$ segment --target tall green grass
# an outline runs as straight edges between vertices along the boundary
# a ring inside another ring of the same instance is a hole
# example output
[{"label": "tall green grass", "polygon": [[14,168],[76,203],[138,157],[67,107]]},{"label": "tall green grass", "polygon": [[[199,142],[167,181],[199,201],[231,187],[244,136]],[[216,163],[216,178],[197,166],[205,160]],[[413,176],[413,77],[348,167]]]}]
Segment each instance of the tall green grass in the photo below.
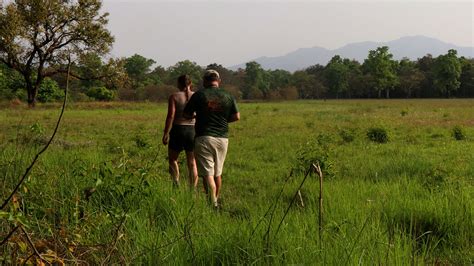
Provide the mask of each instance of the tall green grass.
[{"label": "tall green grass", "polygon": [[[77,104],[68,108],[56,140],[39,161],[11,204],[0,215],[0,235],[2,240],[16,225],[22,224],[41,253],[51,260],[69,263],[176,264],[322,264],[340,265],[355,264],[472,264],[474,255],[473,193],[474,161],[474,105],[472,100],[450,100],[372,101],[305,101],[274,103],[246,103],[240,105],[242,120],[231,125],[230,144],[223,177],[222,208],[218,213],[208,206],[202,188],[196,193],[190,191],[185,181],[177,189],[173,187],[167,172],[166,148],[160,144],[166,111],[165,104]],[[58,111],[54,106],[39,107],[36,111],[21,108],[0,110],[0,198],[6,198],[21,174],[52,131]],[[313,173],[301,189],[304,208],[297,201],[282,220],[310,162],[316,160],[325,163],[324,198],[324,224],[320,241],[318,228],[319,182]],[[1,263],[19,263],[33,253],[23,234],[18,230],[8,242],[0,247]],[[383,144],[371,142],[367,137],[367,131],[374,126],[386,128],[390,134],[389,142]],[[457,140],[451,135],[454,126],[463,127],[464,140]],[[185,164],[181,162],[182,174],[186,176]]]}]

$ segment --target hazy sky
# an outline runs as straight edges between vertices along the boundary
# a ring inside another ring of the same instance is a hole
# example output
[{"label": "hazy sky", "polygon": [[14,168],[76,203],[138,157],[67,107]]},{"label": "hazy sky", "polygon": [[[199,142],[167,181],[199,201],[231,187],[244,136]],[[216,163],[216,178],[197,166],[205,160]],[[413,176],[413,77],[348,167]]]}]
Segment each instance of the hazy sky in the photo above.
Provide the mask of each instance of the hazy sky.
[{"label": "hazy sky", "polygon": [[331,49],[335,49],[352,42],[367,41],[388,41],[411,35],[424,35],[461,46],[474,46],[473,19],[474,8],[472,1],[455,2],[449,1],[435,1],[423,2],[410,0],[388,1],[334,1],[330,2],[316,1],[232,1],[228,0],[188,1],[134,1],[105,0],[103,10],[110,13],[109,29],[116,38],[113,50],[113,56],[129,56],[136,53],[155,60],[158,64],[166,67],[184,59],[189,59],[201,65],[205,65],[215,62],[228,66],[242,63],[261,56],[279,56],[300,48],[319,46]]}]

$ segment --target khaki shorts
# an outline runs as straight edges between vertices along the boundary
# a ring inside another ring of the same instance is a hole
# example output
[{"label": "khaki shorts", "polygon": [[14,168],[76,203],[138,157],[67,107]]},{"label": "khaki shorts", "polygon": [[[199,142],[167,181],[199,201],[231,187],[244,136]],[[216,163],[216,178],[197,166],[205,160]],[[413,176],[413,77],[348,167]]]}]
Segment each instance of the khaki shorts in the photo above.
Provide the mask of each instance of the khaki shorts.
[{"label": "khaki shorts", "polygon": [[194,153],[197,164],[198,172],[199,176],[218,176],[222,175],[223,166],[226,156],[228,145],[228,138],[220,138],[208,136],[201,136],[195,138],[195,146]]}]

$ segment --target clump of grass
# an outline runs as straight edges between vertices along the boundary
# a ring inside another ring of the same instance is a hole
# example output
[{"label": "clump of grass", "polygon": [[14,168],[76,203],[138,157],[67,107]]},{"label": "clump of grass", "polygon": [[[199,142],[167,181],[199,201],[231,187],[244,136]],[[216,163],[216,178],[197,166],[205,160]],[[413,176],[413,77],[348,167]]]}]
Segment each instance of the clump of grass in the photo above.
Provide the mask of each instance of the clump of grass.
[{"label": "clump of grass", "polygon": [[368,139],[374,142],[381,143],[387,143],[389,140],[389,136],[388,131],[386,128],[380,127],[373,127],[368,129],[367,134]]},{"label": "clump of grass", "polygon": [[464,140],[466,139],[466,135],[463,128],[460,126],[454,126],[452,130],[452,135],[455,140]]},{"label": "clump of grass", "polygon": [[150,145],[147,139],[146,139],[141,135],[136,135],[134,138],[135,143],[137,147],[142,148],[148,148]]},{"label": "clump of grass", "polygon": [[343,142],[348,143],[353,142],[355,138],[355,130],[353,129],[343,129],[339,130],[339,135],[343,141]]},{"label": "clump of grass", "polygon": [[408,113],[408,111],[406,110],[402,110],[400,113],[401,116],[403,117],[407,115]]}]

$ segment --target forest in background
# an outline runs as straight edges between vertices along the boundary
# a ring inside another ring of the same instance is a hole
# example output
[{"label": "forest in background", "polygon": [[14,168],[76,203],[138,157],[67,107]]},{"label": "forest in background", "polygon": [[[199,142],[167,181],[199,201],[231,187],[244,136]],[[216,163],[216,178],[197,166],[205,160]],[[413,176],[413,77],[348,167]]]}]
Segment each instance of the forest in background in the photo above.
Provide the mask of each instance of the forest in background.
[{"label": "forest in background", "polygon": [[[181,61],[167,68],[157,65],[156,61],[138,54],[124,58],[105,60],[96,53],[84,53],[72,66],[72,81],[70,85],[71,97],[73,101],[164,101],[176,88],[176,80],[179,75],[188,74],[193,78],[195,90],[201,87],[201,77],[204,69],[216,69],[221,75],[222,87],[234,95],[237,99],[250,100],[278,100],[343,98],[437,98],[456,97],[463,98],[474,97],[474,60],[470,58],[458,57],[456,50],[449,50],[446,54],[434,57],[429,54],[415,61],[406,58],[399,61],[393,59],[388,47],[384,46],[370,51],[363,63],[338,56],[334,56],[325,66],[317,64],[292,73],[285,70],[265,70],[256,62],[247,62],[245,69],[231,70],[216,63],[203,67],[189,60]],[[20,73],[8,67],[4,64],[0,64],[0,99],[26,101],[27,97],[24,79]],[[66,73],[58,73],[44,79],[38,92],[37,101],[42,102],[51,102],[61,100],[66,83]]]}]

